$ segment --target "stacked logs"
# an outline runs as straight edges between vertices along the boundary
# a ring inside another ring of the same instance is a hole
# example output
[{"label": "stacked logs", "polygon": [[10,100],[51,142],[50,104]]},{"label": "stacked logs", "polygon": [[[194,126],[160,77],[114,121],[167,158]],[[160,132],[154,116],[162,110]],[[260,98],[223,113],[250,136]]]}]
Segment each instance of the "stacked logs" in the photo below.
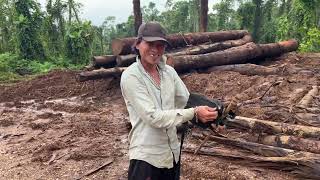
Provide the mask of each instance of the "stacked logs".
[{"label": "stacked logs", "polygon": [[[166,38],[170,44],[165,54],[168,60],[167,63],[171,65],[180,73],[189,71],[193,69],[205,69],[214,66],[245,63],[253,60],[266,58],[267,57],[275,57],[287,52],[294,51],[298,48],[298,43],[295,39],[277,43],[263,44],[256,44],[252,42],[251,34],[244,30],[232,30],[230,31],[208,32],[202,32],[182,34],[183,33],[168,35]],[[94,79],[106,78],[114,76],[119,76],[124,71],[126,67],[135,62],[136,56],[132,51],[132,47],[136,39],[137,38],[131,37],[130,38],[114,39],[111,44],[113,55],[95,56],[92,59],[92,68],[95,70],[80,72],[79,81],[96,80]]]}]

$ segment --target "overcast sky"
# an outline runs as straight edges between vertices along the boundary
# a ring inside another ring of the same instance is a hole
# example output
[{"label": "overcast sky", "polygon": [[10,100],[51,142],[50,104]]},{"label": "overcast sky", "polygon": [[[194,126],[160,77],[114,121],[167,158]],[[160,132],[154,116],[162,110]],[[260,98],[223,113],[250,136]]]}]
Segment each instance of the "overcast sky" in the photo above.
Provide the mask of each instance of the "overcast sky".
[{"label": "overcast sky", "polygon": [[[76,0],[74,1],[79,2],[83,4],[83,6],[81,10],[81,18],[84,19],[91,20],[94,25],[101,25],[105,18],[109,16],[115,16],[116,18],[116,23],[126,22],[129,15],[133,14],[132,0]],[[166,0],[140,0],[141,6],[147,6],[150,2],[154,2],[156,5],[157,9],[161,11],[165,9],[165,6]],[[212,9],[212,5],[215,3],[221,1],[219,0],[209,0],[209,10]],[[46,3],[47,0],[38,0],[42,5],[44,7]],[[177,1],[179,0],[174,0]]]}]

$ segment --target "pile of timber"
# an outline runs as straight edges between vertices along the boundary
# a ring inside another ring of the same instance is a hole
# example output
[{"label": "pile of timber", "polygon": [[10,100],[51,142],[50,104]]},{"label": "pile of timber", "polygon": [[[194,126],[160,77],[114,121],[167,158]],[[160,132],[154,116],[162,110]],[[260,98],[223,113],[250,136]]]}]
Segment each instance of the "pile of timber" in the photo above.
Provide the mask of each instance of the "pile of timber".
[{"label": "pile of timber", "polygon": [[[242,30],[231,30],[229,31],[206,32],[170,34],[166,37],[170,45],[167,49],[165,54],[167,58],[167,64],[171,65],[180,73],[189,71],[193,69],[206,69],[210,67],[215,66],[246,63],[254,60],[278,56],[286,52],[295,51],[298,47],[298,42],[294,39],[277,43],[263,44],[256,44],[252,42],[252,38],[248,31]],[[126,67],[135,62],[136,56],[132,51],[132,47],[136,39],[135,37],[129,37],[131,38],[114,39],[111,44],[113,55],[95,56],[92,59],[91,71],[84,71],[79,74],[79,80],[84,81],[119,76],[124,71]]]},{"label": "pile of timber", "polygon": [[[241,138],[235,138],[231,136],[214,133],[199,133],[193,132],[192,135],[195,138],[202,139],[203,142],[199,145],[189,144],[184,147],[183,151],[190,153],[221,157],[233,160],[237,160],[238,163],[243,165],[275,169],[283,171],[287,171],[300,178],[307,179],[320,179],[320,127],[306,126],[284,123],[273,122],[269,121],[238,116],[234,119],[228,121],[228,129],[241,130],[247,132],[259,134],[259,138],[250,140]],[[219,143],[231,148],[230,151],[223,150],[214,143]],[[250,153],[245,153],[238,151],[239,149]]]}]

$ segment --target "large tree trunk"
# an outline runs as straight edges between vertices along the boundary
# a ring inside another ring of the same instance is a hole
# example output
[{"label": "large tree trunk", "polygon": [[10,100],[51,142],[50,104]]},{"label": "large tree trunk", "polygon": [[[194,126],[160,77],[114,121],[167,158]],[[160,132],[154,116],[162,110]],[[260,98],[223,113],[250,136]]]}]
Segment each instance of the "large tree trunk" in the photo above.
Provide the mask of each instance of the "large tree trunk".
[{"label": "large tree trunk", "polygon": [[93,67],[98,68],[102,67],[107,68],[114,67],[116,64],[116,56],[110,55],[107,55],[103,56],[93,56],[92,59],[92,63]]},{"label": "large tree trunk", "polygon": [[227,126],[237,129],[249,130],[253,132],[263,134],[261,133],[272,134],[278,134],[295,135],[299,135],[297,136],[308,138],[308,137],[313,138],[319,138],[320,136],[320,128],[316,127],[308,126],[296,125],[285,123],[271,122],[273,121],[258,120],[258,119],[236,116],[236,118],[227,122]]},{"label": "large tree trunk", "polygon": [[192,69],[197,69],[220,65],[235,64],[244,63],[250,60],[257,58],[261,58],[277,56],[283,53],[289,52],[298,49],[298,44],[296,40],[291,40],[282,42],[258,45],[254,43],[249,43],[242,46],[232,48],[222,51],[215,52],[206,54],[194,55],[178,56],[174,58],[174,65],[175,69],[179,72],[186,71]]},{"label": "large tree trunk", "polygon": [[295,74],[300,72],[301,71],[305,70],[305,69],[294,67],[290,67],[285,70],[284,71],[283,67],[268,67],[260,65],[252,64],[246,63],[248,64],[235,64],[218,66],[214,66],[207,69],[204,72],[208,73],[216,71],[232,71],[237,72],[243,75],[253,76],[254,75],[262,76],[275,75],[279,75],[279,76],[291,74]]},{"label": "large tree trunk", "polygon": [[[192,55],[203,54],[211,52],[215,52],[221,50],[227,49],[233,47],[240,46],[252,41],[252,39],[250,35],[245,35],[243,38],[235,40],[231,40],[209,44],[205,44],[184,48],[183,48],[171,51],[165,54],[168,57],[173,57],[174,60],[174,56],[187,55]],[[129,55],[119,55],[116,60],[117,62],[117,66],[122,67],[128,66],[133,63],[134,63],[136,59],[136,55],[132,54],[127,54]]]},{"label": "large tree trunk", "polygon": [[[211,43],[224,41],[229,40],[239,39],[248,34],[248,32],[244,30],[230,30],[230,31],[208,32],[202,32],[192,33],[180,34],[182,33],[168,35],[166,38],[170,44],[170,49],[173,49],[181,47],[185,47],[189,45],[194,45],[201,44],[207,42],[211,42]],[[130,54],[132,51],[132,46],[134,43],[136,39],[135,37],[129,37],[131,38],[115,39],[112,42],[112,49],[113,55],[123,55]]]},{"label": "large tree trunk", "polygon": [[120,67],[116,67],[114,68],[105,69],[103,68],[97,70],[81,72],[78,77],[79,81],[83,82],[83,81],[99,79],[104,78],[115,77],[119,77],[126,68]]},{"label": "large tree trunk", "polygon": [[168,52],[167,55],[170,56],[190,55],[204,54],[212,52],[214,52],[227,49],[233,47],[235,47],[243,45],[247,43],[252,42],[252,38],[251,35],[245,35],[243,38],[235,40],[230,40],[209,44],[203,44],[195,46],[180,49],[174,50],[177,52]]},{"label": "large tree trunk", "polygon": [[140,5],[140,0],[133,0],[133,5],[134,19],[135,35],[139,34],[138,33],[139,26],[142,24],[142,15]]},{"label": "large tree trunk", "polygon": [[272,136],[268,136],[260,137],[259,140],[260,143],[268,145],[281,147],[291,149],[302,151],[312,152],[315,153],[320,154],[320,141],[311,140],[293,136],[277,135],[270,135]]},{"label": "large tree trunk", "polygon": [[211,73],[209,72],[220,71],[232,71],[237,72],[243,75],[247,75],[249,76],[256,75],[265,76],[272,75],[276,75],[281,72],[281,69],[273,67],[267,67],[259,65],[251,64],[231,64],[233,65],[214,66],[209,68],[204,72]]},{"label": "large tree trunk", "polygon": [[116,60],[118,68],[119,67],[125,67],[130,65],[136,61],[136,56],[138,55],[134,54],[131,54],[127,55],[123,55],[117,56]]},{"label": "large tree trunk", "polygon": [[205,32],[207,31],[208,17],[208,0],[200,0],[200,29],[199,27],[200,32]]},{"label": "large tree trunk", "polygon": [[[257,45],[253,43],[249,43],[242,46],[232,48],[222,51],[215,52],[206,54],[192,55],[177,56],[173,57],[173,64],[169,55],[170,61],[176,70],[176,71],[180,72],[192,69],[204,68],[213,66],[218,65],[222,65],[236,63],[243,63],[249,60],[256,58],[270,57],[274,56],[297,49],[298,45],[297,41],[293,40],[283,42],[260,45]],[[105,71],[101,71],[97,77],[94,73],[90,75],[95,77],[94,79],[98,79],[98,77],[105,77],[112,76],[112,71],[107,71],[104,76],[100,75]],[[86,76],[90,76],[89,72]],[[116,75],[118,72],[116,70]]]}]

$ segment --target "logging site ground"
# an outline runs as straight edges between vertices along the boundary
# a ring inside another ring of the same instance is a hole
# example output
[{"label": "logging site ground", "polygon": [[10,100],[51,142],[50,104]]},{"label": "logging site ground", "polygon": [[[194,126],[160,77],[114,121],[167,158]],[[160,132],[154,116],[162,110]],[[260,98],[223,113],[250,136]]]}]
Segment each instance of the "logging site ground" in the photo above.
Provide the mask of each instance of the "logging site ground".
[{"label": "logging site ground", "polygon": [[[119,78],[112,78],[82,82],[77,81],[78,71],[64,70],[50,71],[50,73],[14,83],[0,85],[0,179],[127,179],[128,159],[128,133],[130,129],[128,115],[119,86]],[[280,70],[273,74],[266,75],[262,73],[249,74],[245,72],[227,71],[214,71],[209,73],[191,72],[180,75],[190,92],[197,92],[228,103],[232,98],[237,97],[239,101],[237,115],[264,120],[299,125],[320,127],[320,94],[313,95],[310,103],[304,108],[295,107],[299,102],[312,88],[320,86],[320,53],[301,54],[293,52],[275,58],[262,61],[258,65]],[[185,141],[182,157],[182,170],[181,179],[219,179],[223,180],[260,179],[303,179],[314,172],[297,163],[296,166],[284,161],[269,161],[262,154],[241,148],[212,141],[208,141],[202,148],[210,148],[220,152],[213,156],[189,153],[186,149],[196,149],[202,141],[200,133],[206,133],[198,128],[194,128]],[[262,133],[251,129],[245,130],[231,128],[224,132],[230,138],[248,142],[258,142]],[[311,138],[310,141],[318,142],[319,138]],[[315,159],[315,164],[319,163],[319,158]],[[292,69],[296,70],[293,74]]]}]

